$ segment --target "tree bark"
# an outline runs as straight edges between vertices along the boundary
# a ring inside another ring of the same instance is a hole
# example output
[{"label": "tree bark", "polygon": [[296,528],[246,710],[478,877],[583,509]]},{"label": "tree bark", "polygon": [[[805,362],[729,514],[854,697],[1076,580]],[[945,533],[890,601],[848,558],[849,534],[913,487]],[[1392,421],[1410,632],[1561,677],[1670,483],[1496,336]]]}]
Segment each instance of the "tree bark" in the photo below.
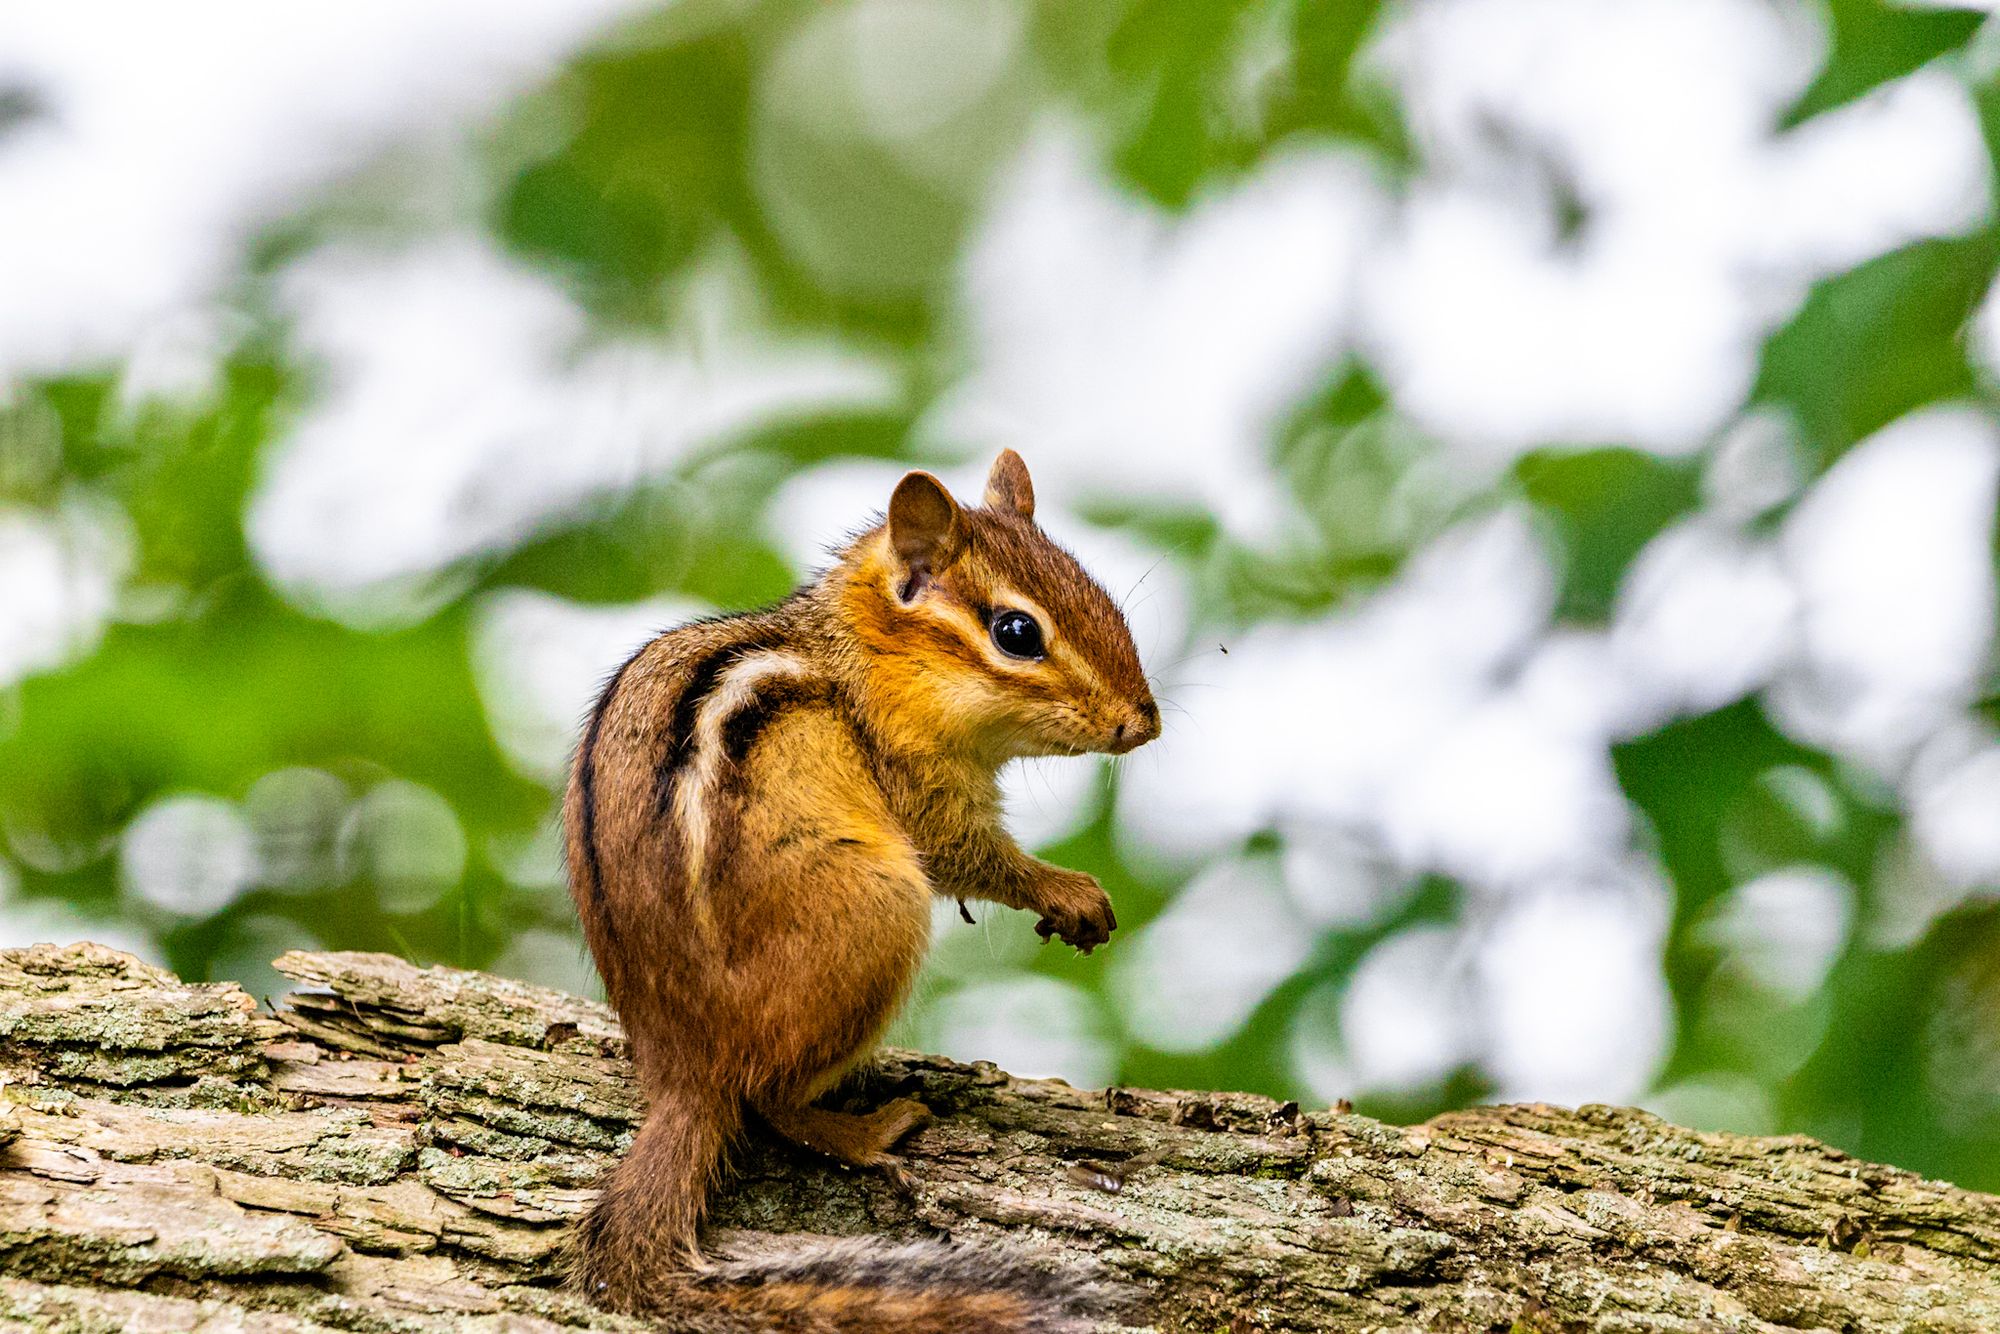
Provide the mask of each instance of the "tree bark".
[{"label": "tree bark", "polygon": [[[1242,1095],[1073,1088],[932,1057],[891,1051],[855,1087],[856,1104],[915,1095],[938,1117],[907,1144],[908,1185],[841,1171],[754,1136],[717,1201],[708,1245],[733,1251],[784,1245],[783,1233],[949,1236],[1015,1246],[1049,1267],[1108,1276],[1134,1291],[1130,1326],[1165,1331],[1900,1331],[2000,1331],[2000,1200],[1858,1160],[1805,1138],[1753,1138],[1680,1129],[1634,1109],[1478,1108],[1409,1128]],[[640,1117],[615,1018],[603,1006],[527,984],[368,954],[287,954],[278,966],[303,985],[275,1015],[230,983],[192,984],[99,945],[0,951],[0,1327],[24,1329],[354,1331],[637,1329],[641,1323],[602,1314],[560,1287],[562,1237]]]}]

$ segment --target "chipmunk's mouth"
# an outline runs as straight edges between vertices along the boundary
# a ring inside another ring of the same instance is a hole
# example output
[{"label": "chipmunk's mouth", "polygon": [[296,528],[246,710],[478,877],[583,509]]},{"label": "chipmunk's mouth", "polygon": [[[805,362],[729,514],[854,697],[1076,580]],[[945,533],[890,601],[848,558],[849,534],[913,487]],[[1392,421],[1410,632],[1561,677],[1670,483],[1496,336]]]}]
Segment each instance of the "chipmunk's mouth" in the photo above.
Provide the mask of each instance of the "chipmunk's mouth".
[{"label": "chipmunk's mouth", "polygon": [[1078,757],[1100,752],[1104,748],[1095,738],[1079,739],[1073,729],[1066,729],[1061,733],[1053,735],[1045,734],[1039,739],[1039,750],[1043,755],[1059,757]]}]

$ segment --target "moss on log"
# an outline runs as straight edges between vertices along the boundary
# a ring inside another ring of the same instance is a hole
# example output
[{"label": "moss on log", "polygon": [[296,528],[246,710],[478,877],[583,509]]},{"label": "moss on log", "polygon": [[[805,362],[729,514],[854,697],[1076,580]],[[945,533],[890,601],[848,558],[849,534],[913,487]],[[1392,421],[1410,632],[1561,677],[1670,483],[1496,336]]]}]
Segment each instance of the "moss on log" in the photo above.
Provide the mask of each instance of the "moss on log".
[{"label": "moss on log", "polygon": [[[915,1095],[938,1115],[909,1145],[908,1188],[838,1170],[754,1138],[716,1208],[709,1245],[738,1252],[785,1244],[783,1233],[949,1236],[1011,1244],[1051,1267],[1106,1272],[1135,1290],[1134,1326],[1165,1331],[1643,1331],[1654,1334],[1795,1330],[1949,1332],[2000,1331],[2000,1200],[1855,1159],[1810,1140],[1697,1133],[1630,1109],[1480,1108],[1409,1128],[1242,1095],[1076,1088],[896,1051],[857,1082],[856,1103]],[[565,1293],[556,1273],[564,1226],[588,1206],[596,1176],[629,1139],[640,1115],[615,1018],[602,1006],[538,987],[371,954],[288,954],[278,966],[302,985],[274,1015],[230,983],[194,984],[97,945],[0,951],[0,1326],[36,1330],[525,1331],[638,1329]]]}]

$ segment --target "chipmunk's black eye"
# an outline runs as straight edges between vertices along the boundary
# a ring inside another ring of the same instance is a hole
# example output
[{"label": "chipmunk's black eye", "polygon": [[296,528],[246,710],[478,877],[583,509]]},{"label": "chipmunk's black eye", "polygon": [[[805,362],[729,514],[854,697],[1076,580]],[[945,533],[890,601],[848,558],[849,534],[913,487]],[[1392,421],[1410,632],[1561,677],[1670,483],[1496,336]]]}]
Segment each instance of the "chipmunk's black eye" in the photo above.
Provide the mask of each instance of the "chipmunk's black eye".
[{"label": "chipmunk's black eye", "polygon": [[1038,659],[1044,656],[1045,648],[1041,628],[1032,616],[1020,611],[1009,610],[996,613],[991,623],[991,636],[996,646],[1010,656],[1026,659]]}]

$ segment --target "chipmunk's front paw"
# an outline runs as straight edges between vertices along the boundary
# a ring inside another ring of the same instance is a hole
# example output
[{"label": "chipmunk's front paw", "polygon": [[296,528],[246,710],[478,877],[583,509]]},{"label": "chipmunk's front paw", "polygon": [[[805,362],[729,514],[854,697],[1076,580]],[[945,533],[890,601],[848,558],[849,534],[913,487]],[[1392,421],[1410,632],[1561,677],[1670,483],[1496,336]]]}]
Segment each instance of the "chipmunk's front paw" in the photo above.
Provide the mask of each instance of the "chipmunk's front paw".
[{"label": "chipmunk's front paw", "polygon": [[1088,954],[1098,945],[1106,943],[1116,926],[1116,917],[1109,898],[1094,878],[1082,873],[1071,872],[1049,889],[1036,930],[1044,941],[1056,937]]}]

